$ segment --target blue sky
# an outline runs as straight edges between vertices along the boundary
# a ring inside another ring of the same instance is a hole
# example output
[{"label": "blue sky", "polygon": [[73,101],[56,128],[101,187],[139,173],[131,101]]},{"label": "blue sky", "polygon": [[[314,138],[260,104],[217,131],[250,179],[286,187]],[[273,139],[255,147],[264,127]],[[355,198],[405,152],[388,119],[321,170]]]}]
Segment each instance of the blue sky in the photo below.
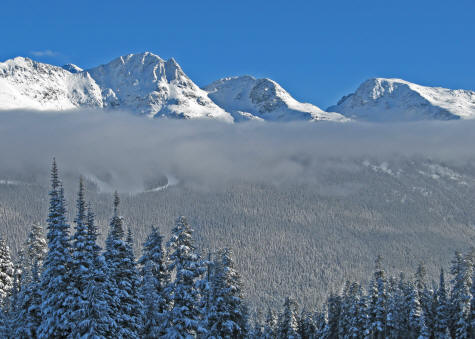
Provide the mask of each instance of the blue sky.
[{"label": "blue sky", "polygon": [[241,1],[205,0],[200,1],[162,0],[107,1],[103,0],[59,1],[1,0],[1,36],[0,61],[20,55],[55,64],[74,63],[86,68],[105,63],[118,56],[136,52],[150,51],[164,58],[174,57],[193,80],[201,86],[221,77],[246,74],[274,79],[299,100],[313,103],[323,108],[335,103],[340,97],[352,91],[364,80],[371,77],[397,77],[421,84],[475,90],[475,1],[402,0],[394,1],[318,1],[306,0]]}]

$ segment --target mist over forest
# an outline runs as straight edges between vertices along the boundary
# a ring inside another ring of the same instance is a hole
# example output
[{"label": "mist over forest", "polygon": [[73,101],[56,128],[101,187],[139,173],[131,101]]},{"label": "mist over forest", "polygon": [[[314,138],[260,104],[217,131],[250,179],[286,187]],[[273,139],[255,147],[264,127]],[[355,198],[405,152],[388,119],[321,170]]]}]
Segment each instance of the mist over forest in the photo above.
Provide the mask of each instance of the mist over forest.
[{"label": "mist over forest", "polygon": [[79,175],[86,177],[88,198],[94,206],[103,241],[112,212],[112,192],[117,190],[122,198],[121,213],[135,235],[135,249],[138,254],[152,224],[158,227],[167,237],[177,216],[186,215],[194,228],[197,241],[204,254],[225,246],[232,248],[236,256],[236,265],[243,277],[245,293],[256,307],[282,304],[284,296],[293,294],[301,304],[311,307],[328,296],[328,285],[338,289],[346,279],[365,281],[377,255],[381,254],[390,274],[397,275],[401,271],[411,275],[420,261],[425,261],[430,278],[436,278],[441,263],[448,264],[455,249],[466,250],[475,240],[475,155],[475,122],[424,122],[407,124],[317,123],[244,123],[237,125],[205,120],[195,121],[138,118],[127,113],[90,111],[52,112],[5,111],[0,113],[0,231],[16,254],[33,222],[46,223],[50,163],[55,156],[65,185],[71,221],[74,214],[74,202]]}]

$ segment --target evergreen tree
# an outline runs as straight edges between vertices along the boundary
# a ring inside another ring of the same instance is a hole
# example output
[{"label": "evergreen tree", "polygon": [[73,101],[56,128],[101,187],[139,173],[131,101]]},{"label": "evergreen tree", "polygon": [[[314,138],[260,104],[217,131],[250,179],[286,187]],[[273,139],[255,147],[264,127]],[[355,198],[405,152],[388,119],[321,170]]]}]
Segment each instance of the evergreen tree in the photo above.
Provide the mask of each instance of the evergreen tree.
[{"label": "evergreen tree", "polygon": [[117,302],[114,298],[114,287],[109,279],[106,263],[104,258],[100,253],[100,248],[97,244],[97,240],[98,234],[94,219],[94,213],[89,206],[86,219],[86,227],[87,229],[84,242],[85,246],[85,250],[88,255],[89,267],[89,279],[86,284],[83,296],[83,301],[81,311],[82,316],[73,332],[73,337],[90,338],[109,338],[119,336],[117,325],[113,312],[113,307]]},{"label": "evergreen tree", "polygon": [[70,270],[71,263],[69,233],[69,226],[66,219],[66,213],[64,196],[64,192],[59,179],[56,163],[53,159],[51,178],[50,202],[48,220],[48,232],[47,236],[48,242],[48,252],[43,263],[43,270],[41,280],[41,287],[42,303],[41,307],[42,321],[38,330],[38,338],[63,338],[68,336],[71,331],[71,325],[68,321],[68,310],[64,303],[64,301],[68,294],[68,287],[71,281]]},{"label": "evergreen tree", "polygon": [[436,339],[447,339],[448,323],[449,316],[448,312],[448,308],[447,291],[445,285],[444,271],[445,270],[441,269],[439,286],[436,295],[436,301],[437,305],[436,309],[434,325],[434,335]]},{"label": "evergreen tree", "polygon": [[430,332],[426,324],[424,312],[422,312],[422,313],[419,319],[420,319],[419,329],[420,328],[418,339],[430,339],[431,337]]},{"label": "evergreen tree", "polygon": [[201,315],[199,306],[200,296],[196,283],[199,278],[204,271],[192,239],[192,230],[185,217],[179,217],[172,232],[171,240],[167,244],[170,262],[169,271],[175,270],[175,279],[171,282],[170,287],[173,304],[171,309],[169,315],[165,338],[190,338],[198,335]]},{"label": "evergreen tree", "polygon": [[164,335],[164,323],[166,323],[166,319],[167,313],[161,312],[159,307],[156,307],[157,302],[161,297],[158,293],[156,287],[158,283],[152,271],[152,263],[150,260],[145,262],[145,267],[143,268],[144,274],[142,289],[142,294],[144,309],[144,323],[142,333],[142,338],[158,338]]},{"label": "evergreen tree", "polygon": [[209,335],[218,338],[241,338],[243,335],[243,328],[245,324],[242,307],[241,279],[238,273],[234,268],[234,264],[232,258],[232,253],[230,249],[224,249],[219,252],[219,258],[216,265],[212,283],[212,305],[211,310],[213,314],[210,317],[208,325]]},{"label": "evergreen tree", "polygon": [[400,274],[399,282],[397,284],[396,288],[393,289],[392,293],[389,297],[389,301],[387,317],[387,334],[388,338],[399,338],[407,336],[408,330],[408,318],[409,312],[406,306],[406,285],[404,275]]},{"label": "evergreen tree", "polygon": [[420,302],[422,311],[424,313],[425,323],[427,328],[429,332],[433,332],[435,317],[433,310],[433,291],[430,290],[427,285],[427,273],[426,268],[423,262],[418,265],[415,277],[415,287],[416,287]]},{"label": "evergreen tree", "polygon": [[454,260],[452,261],[451,272],[453,279],[452,281],[453,287],[451,295],[451,331],[454,338],[469,338],[469,324],[470,302],[471,297],[470,292],[470,284],[472,265],[472,261],[470,255],[463,256],[460,252],[456,252]]},{"label": "evergreen tree", "polygon": [[298,332],[301,339],[311,339],[315,338],[317,334],[317,330],[313,319],[309,312],[303,310],[299,318],[299,328]]},{"label": "evergreen tree", "polygon": [[291,298],[287,297],[284,304],[284,309],[279,322],[279,338],[296,339],[300,338],[298,331],[297,308],[295,301]]},{"label": "evergreen tree", "polygon": [[32,267],[36,261],[38,268],[41,268],[48,249],[44,233],[43,227],[39,224],[33,224],[27,238],[26,245],[27,259]]},{"label": "evergreen tree", "polygon": [[70,271],[72,278],[68,287],[68,296],[64,299],[69,311],[68,317],[73,329],[73,337],[81,337],[86,330],[79,327],[79,323],[85,318],[86,297],[87,299],[86,290],[90,284],[94,284],[94,271],[92,254],[87,247],[88,234],[87,217],[87,211],[85,197],[85,189],[83,180],[81,176],[79,183],[79,188],[77,200],[77,214],[75,220],[75,232],[72,238],[71,260]]},{"label": "evergreen tree", "polygon": [[38,328],[42,322],[41,309],[42,300],[40,292],[40,268],[42,264],[45,253],[45,249],[46,243],[42,234],[42,228],[39,224],[34,224],[28,236],[26,251],[29,260],[21,259],[20,261],[23,267],[23,272],[20,276],[20,289],[18,295],[18,300],[16,310],[14,317],[13,336],[16,338],[36,338]]},{"label": "evergreen tree", "polygon": [[421,317],[422,311],[418,294],[416,288],[413,283],[408,283],[409,292],[408,296],[409,298],[407,302],[409,307],[409,317],[408,321],[409,329],[409,335],[412,337],[417,337],[420,331]]},{"label": "evergreen tree", "polygon": [[328,320],[325,328],[323,332],[323,337],[330,339],[338,338],[339,333],[338,328],[339,330],[339,319],[341,315],[341,298],[338,294],[331,293],[329,298],[327,302],[327,308]]},{"label": "evergreen tree", "polygon": [[4,306],[8,302],[8,298],[12,290],[14,284],[14,280],[15,275],[13,262],[12,262],[9,248],[6,242],[3,238],[0,238],[0,306]]},{"label": "evergreen tree", "polygon": [[116,301],[111,310],[112,319],[118,325],[118,337],[123,338],[138,338],[142,330],[142,305],[138,293],[139,278],[133,253],[130,236],[124,241],[123,218],[118,215],[118,208],[120,201],[118,194],[114,194],[114,213],[110,223],[110,229],[106,244],[105,258],[108,269],[108,275],[113,286],[112,300]]},{"label": "evergreen tree", "polygon": [[382,338],[385,336],[386,326],[386,309],[387,301],[386,286],[386,282],[385,273],[382,267],[382,260],[381,256],[378,256],[375,262],[374,283],[373,287],[371,290],[373,293],[371,300],[372,300],[371,309],[371,318],[372,322],[371,326],[372,332],[376,339]]},{"label": "evergreen tree", "polygon": [[277,337],[277,331],[278,321],[277,316],[274,311],[270,308],[269,307],[264,326],[263,335],[263,339],[276,339]]},{"label": "evergreen tree", "polygon": [[158,228],[152,227],[152,231],[148,236],[143,246],[143,254],[139,261],[141,268],[141,274],[142,278],[141,289],[142,300],[145,306],[144,327],[144,336],[154,337],[152,335],[164,335],[166,321],[170,307],[170,295],[168,294],[167,287],[170,283],[170,275],[168,271],[166,254],[162,245],[163,238],[160,234]]}]

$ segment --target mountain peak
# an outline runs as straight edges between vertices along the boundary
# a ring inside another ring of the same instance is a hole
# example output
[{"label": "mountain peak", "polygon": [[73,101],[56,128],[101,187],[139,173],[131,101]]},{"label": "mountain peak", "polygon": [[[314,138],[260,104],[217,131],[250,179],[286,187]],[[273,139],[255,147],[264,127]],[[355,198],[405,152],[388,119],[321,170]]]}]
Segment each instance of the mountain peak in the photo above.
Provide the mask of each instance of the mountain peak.
[{"label": "mountain peak", "polygon": [[364,120],[375,121],[393,121],[436,120],[471,119],[475,118],[475,92],[464,90],[454,90],[438,87],[429,87],[416,84],[402,79],[392,78],[372,78],[363,82],[354,93],[345,96],[334,106],[327,108],[329,110],[341,113],[348,117]]},{"label": "mountain peak", "polygon": [[62,68],[72,73],[79,73],[83,71],[83,69],[74,64],[70,64],[72,63],[64,65],[63,64]]},{"label": "mountain peak", "polygon": [[231,116],[212,102],[208,97],[206,92],[202,91],[182,70],[176,61],[172,58],[166,61],[154,54],[149,52],[131,54],[117,58],[109,63],[88,70],[92,77],[102,89],[106,107],[119,107],[135,112],[136,114],[154,117],[193,118],[204,117],[213,117],[227,121],[233,121]]},{"label": "mountain peak", "polygon": [[209,96],[216,104],[232,114],[235,120],[239,121],[246,120],[264,120],[281,121],[304,120],[332,120],[343,121],[348,119],[336,113],[328,113],[311,104],[298,102],[276,82],[267,78],[257,79],[248,75],[223,78],[212,83],[204,88],[208,93]]}]

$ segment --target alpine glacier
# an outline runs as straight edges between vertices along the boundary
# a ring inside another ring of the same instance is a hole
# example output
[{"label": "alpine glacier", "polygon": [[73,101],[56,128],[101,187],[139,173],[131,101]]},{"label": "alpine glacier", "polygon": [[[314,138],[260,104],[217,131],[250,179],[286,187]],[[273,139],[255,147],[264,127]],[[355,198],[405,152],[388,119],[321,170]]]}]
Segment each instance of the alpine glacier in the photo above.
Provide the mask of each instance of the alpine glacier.
[{"label": "alpine glacier", "polygon": [[419,85],[399,79],[374,78],[366,81],[359,86],[355,93],[345,96],[334,106],[328,108],[328,110],[338,112],[352,119],[380,122],[387,121],[445,120],[462,119],[475,119],[475,92],[467,90],[454,90],[436,87],[428,87]]}]

